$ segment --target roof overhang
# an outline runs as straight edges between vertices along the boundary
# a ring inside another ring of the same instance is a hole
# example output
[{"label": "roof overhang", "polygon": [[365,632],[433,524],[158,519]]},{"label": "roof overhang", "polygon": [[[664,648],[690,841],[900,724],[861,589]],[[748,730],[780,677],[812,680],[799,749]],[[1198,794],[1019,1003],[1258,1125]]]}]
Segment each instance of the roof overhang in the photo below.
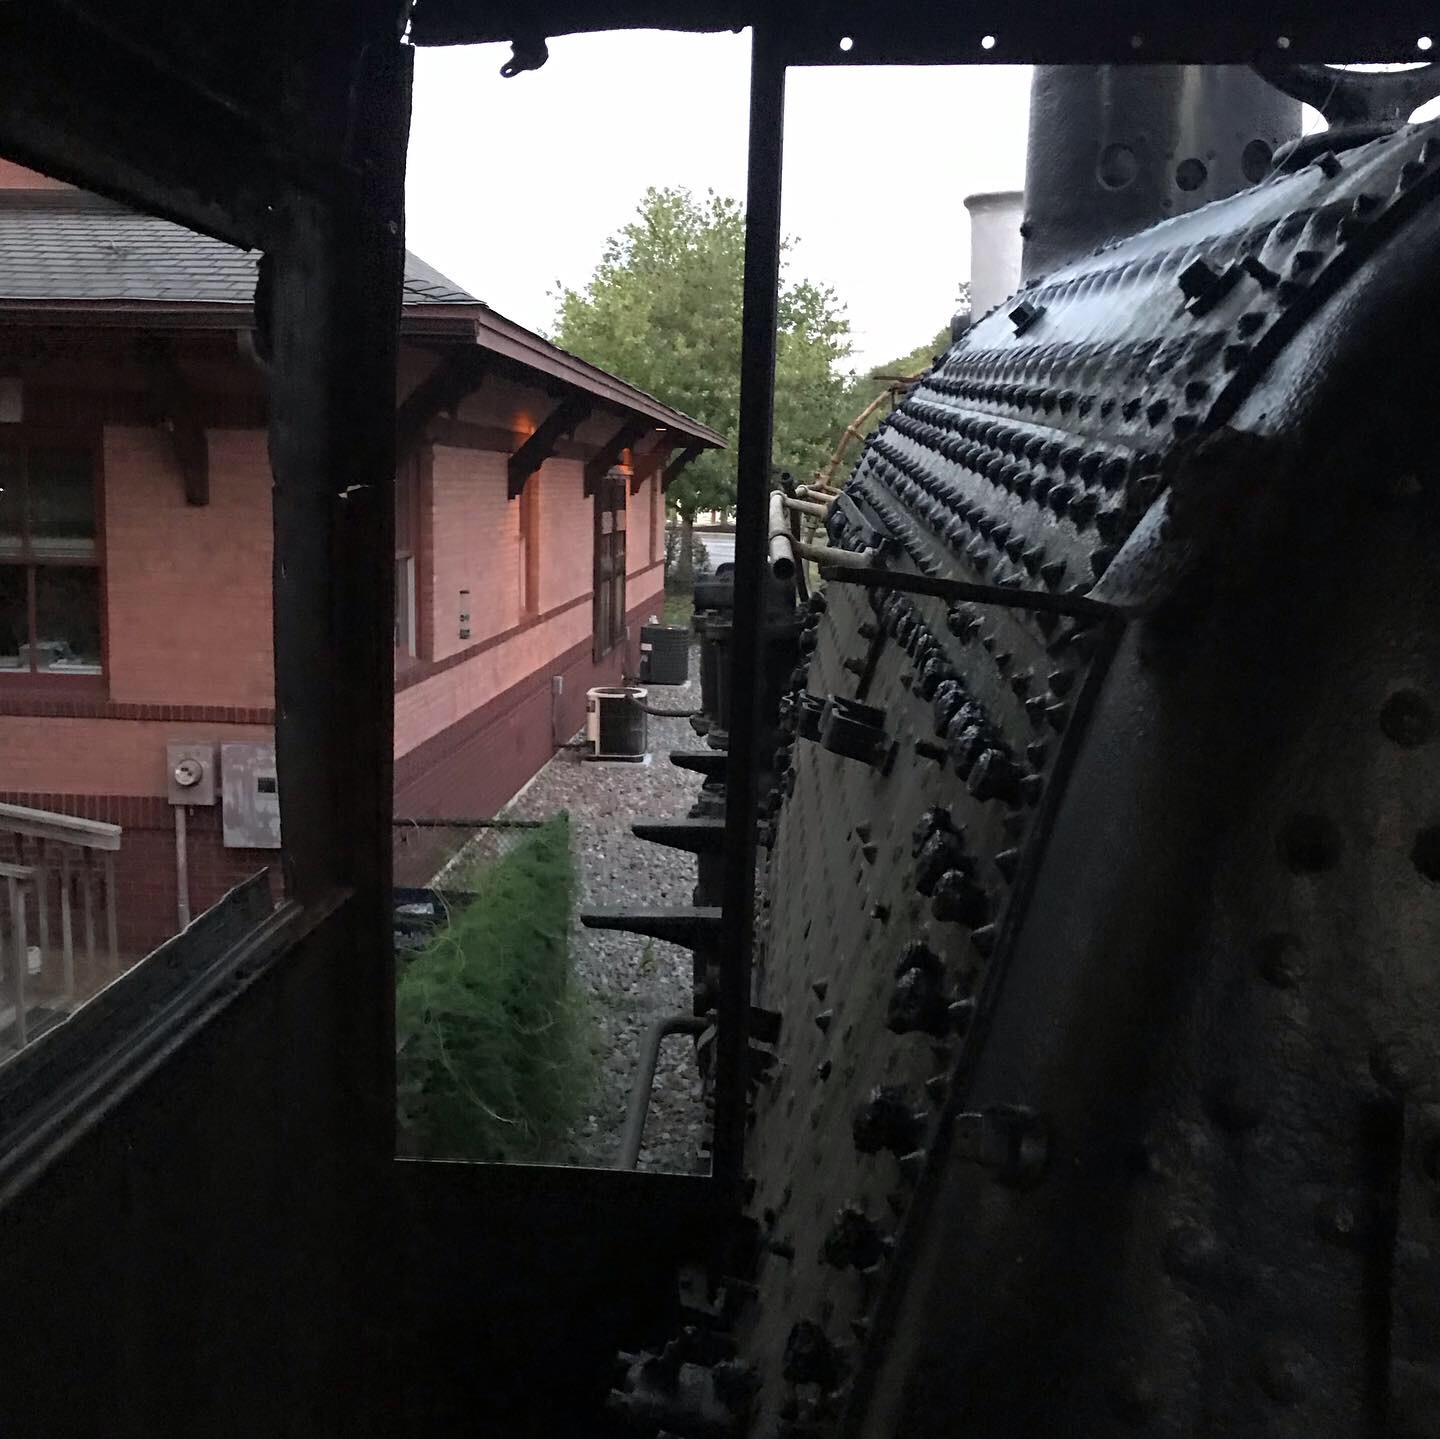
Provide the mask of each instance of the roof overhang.
[{"label": "roof overhang", "polygon": [[[590,397],[598,408],[648,420],[652,429],[669,431],[678,445],[702,449],[725,448],[726,441],[719,433],[598,367],[584,361],[481,304],[421,303],[403,307],[400,327],[402,340],[423,344],[434,349],[474,345],[492,357],[497,370],[522,383],[535,384],[558,396],[578,392]],[[0,326],[120,330],[135,330],[160,334],[233,332],[253,328],[253,307],[248,304],[125,300],[20,300],[0,298]]]}]

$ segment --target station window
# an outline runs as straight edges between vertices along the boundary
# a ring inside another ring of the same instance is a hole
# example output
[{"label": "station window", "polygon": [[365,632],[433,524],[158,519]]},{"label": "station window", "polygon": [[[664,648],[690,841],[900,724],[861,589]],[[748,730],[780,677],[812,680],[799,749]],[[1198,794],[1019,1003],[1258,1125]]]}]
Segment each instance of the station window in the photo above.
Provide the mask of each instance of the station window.
[{"label": "station window", "polygon": [[417,539],[419,526],[418,493],[415,463],[407,462],[397,472],[395,488],[395,596],[394,650],[396,668],[401,669],[418,659],[418,606]]},{"label": "station window", "polygon": [[99,549],[98,490],[94,452],[88,447],[0,441],[0,672],[54,676],[96,676],[102,673],[102,586]]}]

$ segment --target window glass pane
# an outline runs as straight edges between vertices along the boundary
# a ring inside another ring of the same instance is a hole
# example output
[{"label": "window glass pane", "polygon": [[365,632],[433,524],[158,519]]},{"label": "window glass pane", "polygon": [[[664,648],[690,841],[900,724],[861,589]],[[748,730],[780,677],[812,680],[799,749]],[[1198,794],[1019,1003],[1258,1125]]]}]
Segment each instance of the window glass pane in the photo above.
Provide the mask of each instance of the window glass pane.
[{"label": "window glass pane", "polygon": [[17,565],[0,565],[0,672],[22,668],[22,654],[28,645],[27,590],[25,568]]},{"label": "window glass pane", "polygon": [[88,558],[93,556],[96,530],[95,496],[91,457],[87,450],[34,448],[28,456],[28,493],[30,540],[33,553],[38,557]]},{"label": "window glass pane", "polygon": [[415,503],[414,469],[410,463],[402,465],[397,473],[395,489],[395,547],[397,554],[408,554],[414,550],[413,522]]},{"label": "window glass pane", "polygon": [[18,452],[0,449],[0,557],[19,558],[24,526],[23,466]]},{"label": "window glass pane", "polygon": [[395,619],[394,642],[397,660],[416,657],[416,645],[415,560],[409,556],[397,558],[395,568]]},{"label": "window glass pane", "polygon": [[100,613],[100,583],[98,570],[86,567],[57,567],[38,567],[35,576],[36,602],[36,669],[56,673],[101,674]]}]

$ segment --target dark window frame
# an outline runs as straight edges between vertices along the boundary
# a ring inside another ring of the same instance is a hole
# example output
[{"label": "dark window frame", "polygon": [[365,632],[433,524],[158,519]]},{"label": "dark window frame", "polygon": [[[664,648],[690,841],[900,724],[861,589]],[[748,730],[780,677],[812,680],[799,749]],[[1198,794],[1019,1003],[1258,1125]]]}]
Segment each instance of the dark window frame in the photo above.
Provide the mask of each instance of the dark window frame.
[{"label": "dark window frame", "polygon": [[[422,540],[422,478],[419,454],[405,458],[397,469],[395,487],[395,621],[394,667],[397,677],[420,664],[424,658],[423,589],[421,570]],[[410,634],[408,647],[400,642],[401,598],[407,601]],[[402,585],[402,565],[408,565],[409,594]]]},{"label": "dark window frame", "polygon": [[626,604],[626,522],[628,472],[613,469],[595,484],[594,501],[594,527],[592,601],[593,659],[597,664],[625,642]]},{"label": "dark window frame", "polygon": [[85,451],[90,455],[94,506],[94,554],[90,559],[53,557],[38,559],[23,553],[19,560],[0,559],[0,564],[17,564],[26,574],[28,627],[33,644],[37,611],[35,571],[46,568],[74,568],[94,570],[98,585],[98,621],[100,640],[100,673],[69,673],[50,671],[0,669],[0,685],[15,691],[108,695],[110,676],[108,578],[106,534],[106,485],[103,426],[69,427],[23,423],[0,425],[0,453],[46,448]]}]

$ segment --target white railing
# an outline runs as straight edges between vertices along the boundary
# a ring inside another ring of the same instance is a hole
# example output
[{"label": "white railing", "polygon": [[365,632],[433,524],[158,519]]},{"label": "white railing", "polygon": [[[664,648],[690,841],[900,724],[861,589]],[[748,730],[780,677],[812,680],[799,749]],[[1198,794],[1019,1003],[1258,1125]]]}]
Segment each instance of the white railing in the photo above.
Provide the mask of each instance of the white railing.
[{"label": "white railing", "polygon": [[[90,986],[98,982],[97,928],[103,921],[105,972],[112,976],[119,968],[115,855],[121,846],[121,826],[10,804],[0,804],[0,837],[9,837],[12,859],[0,864],[0,1048],[16,1052],[73,1010],[77,1003],[76,959],[77,940],[82,943]],[[52,885],[58,885],[58,903],[52,905]],[[53,922],[58,919],[58,946],[54,943]]]}]

